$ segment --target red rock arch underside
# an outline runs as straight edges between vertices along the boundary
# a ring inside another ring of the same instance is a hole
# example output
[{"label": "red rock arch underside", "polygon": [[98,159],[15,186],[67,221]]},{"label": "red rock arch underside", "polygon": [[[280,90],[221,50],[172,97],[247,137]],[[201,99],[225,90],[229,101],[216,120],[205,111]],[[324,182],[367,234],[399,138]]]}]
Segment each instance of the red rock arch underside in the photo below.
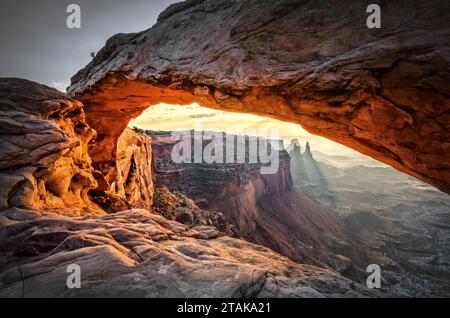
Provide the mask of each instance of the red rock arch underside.
[{"label": "red rock arch underside", "polygon": [[346,0],[333,5],[326,1],[231,1],[203,0],[185,2],[171,6],[161,14],[156,25],[145,31],[133,34],[119,34],[110,39],[89,65],[73,77],[69,93],[84,103],[87,123],[97,131],[97,139],[90,147],[90,154],[97,168],[107,174],[115,157],[117,140],[131,119],[137,117],[148,107],[161,102],[184,105],[196,102],[204,107],[257,114],[300,124],[308,131],[347,146],[450,193],[450,30],[447,19],[442,13],[450,10],[449,1],[434,0],[432,4],[419,1],[381,1],[383,12],[383,28],[374,30],[366,29],[365,4]]}]

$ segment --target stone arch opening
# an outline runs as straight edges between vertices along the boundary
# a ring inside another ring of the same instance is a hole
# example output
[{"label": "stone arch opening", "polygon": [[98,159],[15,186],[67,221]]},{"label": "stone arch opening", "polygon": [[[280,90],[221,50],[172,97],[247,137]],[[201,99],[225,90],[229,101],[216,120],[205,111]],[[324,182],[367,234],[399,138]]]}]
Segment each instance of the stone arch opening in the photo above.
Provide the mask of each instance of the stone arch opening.
[{"label": "stone arch opening", "polygon": [[[206,0],[185,2],[171,6],[159,16],[157,23],[150,29],[134,34],[118,34],[108,40],[105,46],[88,65],[74,76],[68,93],[85,104],[88,123],[98,132],[97,147],[91,147],[92,160],[100,164],[112,159],[115,142],[129,120],[137,116],[147,107],[161,102],[184,105],[196,102],[205,107],[241,112],[246,112],[301,124],[304,129],[349,147],[450,193],[450,168],[449,163],[450,141],[450,88],[448,84],[450,76],[450,30],[443,12],[449,11],[449,2],[437,0],[426,6],[420,1],[413,1],[406,6],[411,14],[404,15],[405,4],[394,2],[385,3],[384,27],[376,30],[367,30],[364,3],[344,2],[331,6],[325,1],[254,1],[250,3]],[[420,15],[428,19],[413,19]]]},{"label": "stone arch opening", "polygon": [[[444,142],[437,138],[423,138],[421,132],[435,119],[423,118],[421,127],[414,126],[415,119],[405,111],[386,105],[390,103],[374,97],[364,101],[364,106],[359,105],[349,113],[354,114],[349,118],[346,110],[338,109],[329,103],[319,105],[304,105],[305,107],[320,107],[301,114],[292,110],[283,98],[258,88],[252,91],[250,95],[237,96],[232,94],[226,94],[207,86],[191,88],[156,85],[134,80],[129,80],[121,75],[107,77],[109,81],[102,83],[102,88],[94,92],[90,91],[85,95],[75,95],[84,102],[87,122],[97,133],[97,137],[89,146],[89,152],[95,167],[111,179],[115,177],[115,161],[117,141],[130,120],[136,118],[149,107],[162,103],[177,105],[187,105],[196,103],[203,107],[227,111],[249,113],[299,124],[310,133],[327,138],[364,154],[435,186],[445,192],[450,192],[448,181],[450,177],[445,158],[447,153]],[[432,97],[436,102],[439,97]],[[449,133],[442,132],[443,136]],[[367,130],[364,126],[372,128]],[[435,134],[436,130],[429,133]]]}]

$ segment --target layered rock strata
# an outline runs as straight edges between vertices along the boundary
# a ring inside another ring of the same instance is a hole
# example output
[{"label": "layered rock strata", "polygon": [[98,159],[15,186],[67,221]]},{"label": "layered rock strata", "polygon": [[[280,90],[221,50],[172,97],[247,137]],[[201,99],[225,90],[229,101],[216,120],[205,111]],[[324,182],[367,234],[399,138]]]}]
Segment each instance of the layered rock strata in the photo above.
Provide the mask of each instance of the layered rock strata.
[{"label": "layered rock strata", "polygon": [[94,171],[88,151],[88,145],[96,134],[94,130],[87,125],[82,103],[67,96],[54,89],[29,81],[18,79],[0,79],[0,146],[1,150],[0,163],[0,209],[12,207],[54,210],[65,208],[66,213],[77,215],[103,213],[101,209],[89,199],[88,192],[98,186],[97,182],[93,176]]},{"label": "layered rock strata", "polygon": [[4,209],[10,207],[29,208],[39,210],[56,210],[64,208],[64,212],[75,215],[100,214],[134,208],[151,209],[153,192],[153,167],[150,137],[126,129],[119,138],[114,159],[100,165],[93,163],[88,148],[97,146],[97,132],[87,124],[83,104],[54,89],[27,80],[0,78],[0,145],[2,149],[0,160],[0,208]]},{"label": "layered rock strata", "polygon": [[[286,151],[280,151],[278,169],[274,174],[261,174],[261,164],[247,163],[175,163],[172,159],[172,152],[180,137],[174,137],[168,132],[149,132],[152,137],[155,166],[155,183],[160,186],[165,186],[172,190],[183,194],[194,200],[195,204],[206,210],[218,211],[224,214],[228,223],[232,225],[233,233],[238,237],[270,248],[298,262],[312,264],[344,272],[351,263],[349,259],[336,250],[347,248],[346,237],[342,231],[342,220],[332,211],[312,200],[300,191],[293,188],[290,167],[290,158]],[[211,140],[203,140],[205,149]]]}]

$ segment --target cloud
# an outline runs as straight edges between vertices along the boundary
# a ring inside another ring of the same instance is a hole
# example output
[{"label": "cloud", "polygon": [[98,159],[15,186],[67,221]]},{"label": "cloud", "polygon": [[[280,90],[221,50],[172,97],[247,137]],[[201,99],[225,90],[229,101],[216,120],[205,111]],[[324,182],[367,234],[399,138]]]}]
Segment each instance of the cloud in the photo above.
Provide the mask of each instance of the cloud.
[{"label": "cloud", "polygon": [[66,89],[70,84],[67,82],[60,82],[54,81],[49,84],[49,86],[57,89],[62,92],[66,93]]},{"label": "cloud", "polygon": [[219,115],[220,114],[212,113],[207,113],[205,114],[197,114],[189,115],[190,118],[196,119],[205,118],[209,118],[214,117]]}]

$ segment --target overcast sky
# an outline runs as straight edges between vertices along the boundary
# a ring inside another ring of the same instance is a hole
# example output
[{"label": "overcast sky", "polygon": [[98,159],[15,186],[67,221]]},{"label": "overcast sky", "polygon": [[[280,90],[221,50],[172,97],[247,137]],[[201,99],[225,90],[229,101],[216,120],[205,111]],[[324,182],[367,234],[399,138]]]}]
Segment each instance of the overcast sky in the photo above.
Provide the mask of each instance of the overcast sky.
[{"label": "overcast sky", "polygon": [[[0,77],[21,77],[52,86],[64,91],[70,83],[70,77],[91,61],[90,52],[97,52],[105,43],[110,36],[119,33],[138,32],[149,28],[155,23],[159,13],[172,3],[178,2],[182,0],[37,0],[0,0]],[[73,3],[80,5],[81,9],[81,29],[69,29],[66,25],[67,16],[66,7]]]}]

